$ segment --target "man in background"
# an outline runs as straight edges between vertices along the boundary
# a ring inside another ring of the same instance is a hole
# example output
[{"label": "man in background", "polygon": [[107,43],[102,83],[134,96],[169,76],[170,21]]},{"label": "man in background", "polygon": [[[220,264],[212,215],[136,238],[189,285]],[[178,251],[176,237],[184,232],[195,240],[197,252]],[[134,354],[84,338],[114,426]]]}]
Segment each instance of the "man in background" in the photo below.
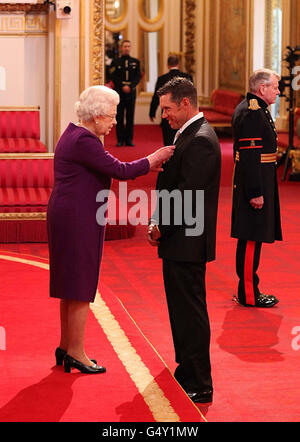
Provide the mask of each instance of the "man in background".
[{"label": "man in background", "polygon": [[120,48],[121,56],[113,61],[110,68],[110,77],[114,85],[114,88],[120,96],[120,102],[117,108],[117,114],[116,118],[117,122],[116,126],[117,146],[123,146],[124,144],[128,146],[134,146],[133,140],[134,130],[134,116],[136,97],[136,88],[141,79],[140,64],[139,60],[130,56],[131,46],[131,42],[128,40],[123,40]]},{"label": "man in background", "polygon": [[274,122],[267,106],[274,104],[280,92],[278,88],[280,76],[276,73],[268,69],[261,69],[253,73],[249,80],[249,91],[246,98],[238,105],[234,113],[232,121],[234,136],[234,152],[235,168],[234,179],[231,236],[238,239],[236,253],[236,270],[239,280],[237,293],[233,300],[246,307],[272,307],[279,302],[275,296],[263,294],[259,289],[259,279],[257,272],[259,265],[262,243],[272,243],[277,240],[282,240],[279,198],[278,193],[276,156],[277,146],[277,136]]},{"label": "man in background", "polygon": [[[162,86],[170,80],[175,77],[182,77],[187,78],[192,81],[192,77],[190,75],[179,70],[179,57],[175,54],[168,56],[167,64],[169,72],[158,77],[157,80],[154,93],[151,101],[149,113],[149,117],[152,122],[154,121],[157,109],[159,105],[159,98],[157,92]],[[176,133],[176,129],[172,129],[166,118],[162,118],[161,122],[161,126],[163,135],[164,145],[172,145]]]}]

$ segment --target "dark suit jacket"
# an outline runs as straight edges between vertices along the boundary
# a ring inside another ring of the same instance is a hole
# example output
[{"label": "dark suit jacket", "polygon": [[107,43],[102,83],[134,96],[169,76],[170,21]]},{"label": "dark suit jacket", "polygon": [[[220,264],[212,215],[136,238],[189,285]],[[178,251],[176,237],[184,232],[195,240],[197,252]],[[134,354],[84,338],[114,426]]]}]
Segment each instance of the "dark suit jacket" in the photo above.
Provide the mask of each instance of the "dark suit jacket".
[{"label": "dark suit jacket", "polygon": [[159,257],[172,260],[186,262],[207,262],[215,259],[217,213],[221,166],[221,152],[218,138],[213,130],[204,117],[190,124],[178,138],[174,155],[164,166],[164,171],[158,175],[157,186],[158,191],[165,189],[170,192],[178,188],[183,196],[185,190],[192,190],[192,197],[193,217],[196,212],[196,190],[204,190],[204,232],[198,236],[186,236],[186,224],[176,225],[174,217],[175,212],[181,211],[184,219],[184,197],[180,207],[170,204],[170,225],[163,225],[162,199],[158,199],[157,207],[152,217],[158,224],[162,236],[158,249]]},{"label": "dark suit jacket", "polygon": [[191,76],[189,74],[179,71],[181,70],[176,69],[172,69],[167,73],[162,75],[157,78],[154,94],[153,94],[150,106],[149,115],[150,118],[154,118],[156,114],[157,109],[159,105],[159,98],[157,94],[158,89],[159,89],[166,83],[173,78],[178,76],[187,78],[193,81]]}]

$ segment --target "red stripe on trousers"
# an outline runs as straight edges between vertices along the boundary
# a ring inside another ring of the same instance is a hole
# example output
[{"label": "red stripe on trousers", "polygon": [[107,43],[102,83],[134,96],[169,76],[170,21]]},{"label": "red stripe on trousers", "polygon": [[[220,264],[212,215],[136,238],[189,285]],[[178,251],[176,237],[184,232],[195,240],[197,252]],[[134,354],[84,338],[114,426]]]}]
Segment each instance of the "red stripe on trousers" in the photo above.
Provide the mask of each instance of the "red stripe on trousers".
[{"label": "red stripe on trousers", "polygon": [[246,248],[245,256],[244,273],[244,282],[245,290],[246,304],[251,305],[255,305],[255,299],[253,281],[254,254],[255,252],[255,242],[253,241],[247,241]]}]

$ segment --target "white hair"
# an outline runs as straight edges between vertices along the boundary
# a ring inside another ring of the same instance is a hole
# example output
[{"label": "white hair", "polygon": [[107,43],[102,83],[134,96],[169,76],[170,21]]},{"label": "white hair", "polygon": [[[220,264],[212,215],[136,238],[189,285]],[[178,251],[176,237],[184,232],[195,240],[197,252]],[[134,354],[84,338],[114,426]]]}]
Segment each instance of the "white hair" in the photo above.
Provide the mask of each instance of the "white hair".
[{"label": "white hair", "polygon": [[82,92],[79,99],[75,104],[75,111],[79,120],[85,121],[89,121],[94,117],[103,115],[109,113],[111,106],[118,105],[120,100],[119,95],[116,91],[105,86],[100,85],[98,86],[93,86],[89,87]]},{"label": "white hair", "polygon": [[251,76],[249,80],[249,88],[250,92],[257,92],[261,84],[266,84],[267,86],[271,84],[273,76],[277,77],[278,81],[282,77],[276,72],[272,70],[264,68],[262,69],[256,70]]}]

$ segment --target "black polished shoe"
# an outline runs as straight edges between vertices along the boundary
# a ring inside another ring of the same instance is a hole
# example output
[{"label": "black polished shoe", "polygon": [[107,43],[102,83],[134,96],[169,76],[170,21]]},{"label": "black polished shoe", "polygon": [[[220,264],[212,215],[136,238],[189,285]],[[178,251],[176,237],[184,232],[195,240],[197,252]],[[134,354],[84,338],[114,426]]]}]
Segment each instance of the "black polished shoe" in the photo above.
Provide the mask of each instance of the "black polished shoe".
[{"label": "black polished shoe", "polygon": [[106,368],[102,366],[98,366],[97,364],[93,364],[93,366],[88,366],[73,358],[67,354],[64,359],[64,370],[67,374],[71,372],[71,368],[75,368],[79,370],[82,373],[89,374],[93,374],[102,373],[106,372]]},{"label": "black polished shoe", "polygon": [[261,293],[255,301],[255,305],[245,304],[241,303],[238,298],[237,296],[233,295],[233,296],[232,300],[245,307],[252,307],[269,308],[274,306],[280,301],[274,296],[270,295],[266,295],[262,293]]},{"label": "black polished shoe", "polygon": [[116,146],[119,147],[123,146],[124,143],[122,142],[117,142]]},{"label": "black polished shoe", "polygon": [[[56,364],[56,365],[60,366],[64,364],[63,363],[64,358],[67,354],[67,352],[59,347],[57,347],[55,352]],[[91,361],[95,364],[97,364],[97,361],[95,359],[91,359]]]},{"label": "black polished shoe", "polygon": [[264,308],[272,307],[277,304],[279,303],[279,301],[276,297],[272,295],[268,295],[261,293],[259,297],[256,300],[256,304],[254,304],[258,307],[266,307]]},{"label": "black polished shoe", "polygon": [[134,147],[135,145],[132,141],[128,141],[124,144],[126,144],[126,146]]},{"label": "black polished shoe", "polygon": [[198,392],[187,392],[187,394],[191,400],[195,403],[208,403],[212,402],[213,393],[212,390],[206,390],[208,391]]}]

